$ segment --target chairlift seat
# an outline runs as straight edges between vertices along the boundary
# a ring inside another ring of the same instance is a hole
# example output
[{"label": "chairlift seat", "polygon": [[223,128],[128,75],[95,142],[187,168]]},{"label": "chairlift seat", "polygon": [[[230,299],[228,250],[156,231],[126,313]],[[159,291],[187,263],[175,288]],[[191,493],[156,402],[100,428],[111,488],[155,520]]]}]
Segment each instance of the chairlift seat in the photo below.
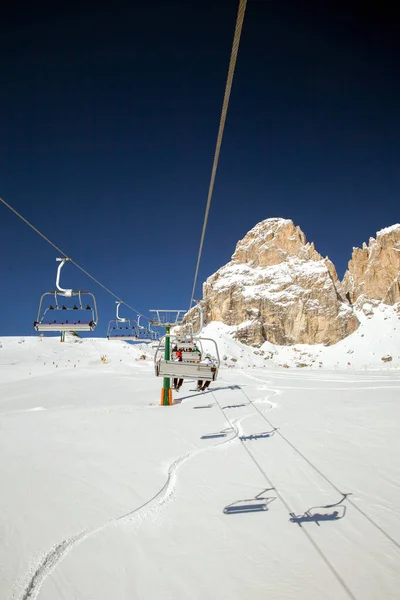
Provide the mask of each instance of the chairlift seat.
[{"label": "chairlift seat", "polygon": [[111,341],[114,340],[131,340],[142,343],[150,342],[154,342],[153,338],[144,337],[140,337],[140,335],[134,334],[127,334],[124,333],[120,334],[112,334],[107,336],[107,339]]},{"label": "chairlift seat", "polygon": [[91,331],[95,328],[96,324],[92,321],[82,321],[78,323],[70,322],[72,323],[60,322],[41,322],[43,323],[38,322],[34,323],[34,326],[37,331],[53,331],[57,332],[80,331]]},{"label": "chairlift seat", "polygon": [[128,319],[123,319],[119,318],[111,321],[109,323],[107,331],[107,338],[109,341],[116,340],[138,340],[138,332],[135,321]]},{"label": "chairlift seat", "polygon": [[[182,354],[182,361],[185,362],[193,363],[197,363],[201,360],[201,356],[200,352],[196,351],[197,352],[188,352],[183,351]],[[176,352],[173,352],[171,356],[171,357],[173,361],[176,357]]]},{"label": "chairlift seat", "polygon": [[197,363],[178,362],[174,361],[159,360],[155,364],[155,376],[177,378],[191,378],[206,381],[212,381],[216,380],[218,370],[216,365],[212,365]]},{"label": "chairlift seat", "polygon": [[108,336],[108,340],[116,340],[125,339],[123,340],[129,339],[138,340],[137,336],[132,334],[115,334]]},{"label": "chairlift seat", "polygon": [[243,503],[239,503],[228,506],[224,508],[223,512],[226,514],[244,513],[251,512],[268,511],[268,504],[266,501],[262,502],[258,501],[254,502],[250,501],[244,501]]},{"label": "chairlift seat", "polygon": [[177,346],[179,350],[187,351],[194,350],[195,348],[195,343],[192,341],[179,341],[179,339],[174,338],[172,344],[173,342],[174,347]]}]

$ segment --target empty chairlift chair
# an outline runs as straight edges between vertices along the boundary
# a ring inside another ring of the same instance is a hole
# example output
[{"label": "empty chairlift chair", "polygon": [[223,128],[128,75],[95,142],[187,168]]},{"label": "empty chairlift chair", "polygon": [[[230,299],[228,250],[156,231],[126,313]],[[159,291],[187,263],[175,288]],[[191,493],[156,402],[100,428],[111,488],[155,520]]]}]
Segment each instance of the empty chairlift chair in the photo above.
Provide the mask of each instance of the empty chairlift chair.
[{"label": "empty chairlift chair", "polygon": [[138,337],[138,341],[143,342],[154,342],[158,341],[159,337],[159,333],[151,328],[151,323],[149,322],[147,326],[140,325],[140,315],[137,316]]},{"label": "empty chairlift chair", "polygon": [[[43,294],[40,300],[37,319],[34,323],[35,329],[40,332],[57,332],[86,331],[93,331],[97,325],[98,319],[96,301],[94,295],[87,291],[60,288],[60,276],[61,270],[65,263],[71,259],[67,258],[58,258],[56,260],[60,263],[57,270],[56,281],[56,290],[50,291]],[[65,298],[75,298],[74,306],[68,306]],[[51,303],[46,307],[47,296],[51,297]]]},{"label": "empty chairlift chair", "polygon": [[124,340],[122,341],[131,340],[138,341],[138,325],[136,321],[132,319],[120,317],[119,314],[119,308],[122,302],[117,300],[116,305],[116,318],[109,322],[107,333],[107,337],[109,341],[113,341]]}]

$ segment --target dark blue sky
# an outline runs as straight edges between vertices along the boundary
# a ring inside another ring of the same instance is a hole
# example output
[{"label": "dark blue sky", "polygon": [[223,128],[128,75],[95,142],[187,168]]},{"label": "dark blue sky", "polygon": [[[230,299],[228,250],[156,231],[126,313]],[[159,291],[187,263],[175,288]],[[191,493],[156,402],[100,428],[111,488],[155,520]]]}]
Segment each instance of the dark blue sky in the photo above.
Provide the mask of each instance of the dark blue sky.
[{"label": "dark blue sky", "polygon": [[[236,0],[195,2],[110,3],[109,9],[83,3],[79,9],[51,4],[3,14],[0,23],[1,64],[0,69],[0,195],[103,283],[145,314],[151,308],[186,308],[189,303],[238,4]],[[285,2],[249,0],[248,4],[196,294],[200,295],[202,281],[230,259],[237,241],[261,219],[277,216],[293,219],[322,254],[330,256],[342,277],[354,246],[359,246],[379,229],[399,221],[400,80],[399,75],[400,31],[393,14],[381,7],[358,13],[354,3]],[[54,288],[56,252],[0,204],[1,335],[30,335],[41,293]],[[64,285],[89,289],[98,296],[100,322],[95,334],[103,336],[114,313],[114,300],[70,265],[64,269]]]}]

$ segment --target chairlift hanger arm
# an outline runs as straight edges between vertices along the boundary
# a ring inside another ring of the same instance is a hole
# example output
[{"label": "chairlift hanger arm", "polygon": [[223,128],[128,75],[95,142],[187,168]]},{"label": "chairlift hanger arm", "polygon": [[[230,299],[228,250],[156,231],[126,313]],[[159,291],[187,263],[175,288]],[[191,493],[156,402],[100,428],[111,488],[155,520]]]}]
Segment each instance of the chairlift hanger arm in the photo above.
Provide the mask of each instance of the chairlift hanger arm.
[{"label": "chairlift hanger arm", "polygon": [[71,259],[67,258],[56,258],[56,261],[60,263],[57,269],[56,280],[56,285],[58,292],[65,296],[66,297],[70,297],[74,294],[72,289],[65,289],[60,286],[60,278],[61,270],[65,263]]},{"label": "chairlift hanger arm", "polygon": [[121,304],[121,301],[116,301],[116,320],[120,322],[126,322],[127,319],[125,318],[121,318],[119,315],[119,308]]}]

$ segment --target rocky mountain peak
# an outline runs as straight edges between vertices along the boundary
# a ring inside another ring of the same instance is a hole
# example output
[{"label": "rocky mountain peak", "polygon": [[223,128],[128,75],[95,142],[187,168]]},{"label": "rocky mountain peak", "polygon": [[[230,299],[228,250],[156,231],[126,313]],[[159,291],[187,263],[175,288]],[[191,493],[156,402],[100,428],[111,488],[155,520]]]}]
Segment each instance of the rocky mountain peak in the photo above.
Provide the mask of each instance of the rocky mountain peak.
[{"label": "rocky mountain peak", "polygon": [[390,305],[400,302],[400,223],[377,231],[376,238],[371,237],[367,245],[364,241],[362,248],[353,248],[353,253],[343,280],[343,289],[350,301],[361,308],[366,301],[381,302]]},{"label": "rocky mountain peak", "polygon": [[254,267],[262,267],[280,263],[286,260],[290,256],[296,256],[302,259],[309,260],[321,260],[322,258],[315,249],[313,243],[307,243],[305,234],[302,231],[299,226],[295,226],[292,220],[280,218],[269,218],[259,223],[248,232],[243,239],[238,242],[232,258],[232,263],[245,263]]},{"label": "rocky mountain peak", "polygon": [[214,320],[237,326],[237,338],[251,344],[260,345],[265,341],[285,345],[297,343],[319,343],[332,344],[352,333],[360,325],[347,301],[334,266],[328,258],[323,258],[316,250],[313,243],[307,243],[304,233],[290,219],[272,218],[260,222],[238,242],[231,261],[206,280],[203,289],[203,299],[205,310],[206,322]]}]

